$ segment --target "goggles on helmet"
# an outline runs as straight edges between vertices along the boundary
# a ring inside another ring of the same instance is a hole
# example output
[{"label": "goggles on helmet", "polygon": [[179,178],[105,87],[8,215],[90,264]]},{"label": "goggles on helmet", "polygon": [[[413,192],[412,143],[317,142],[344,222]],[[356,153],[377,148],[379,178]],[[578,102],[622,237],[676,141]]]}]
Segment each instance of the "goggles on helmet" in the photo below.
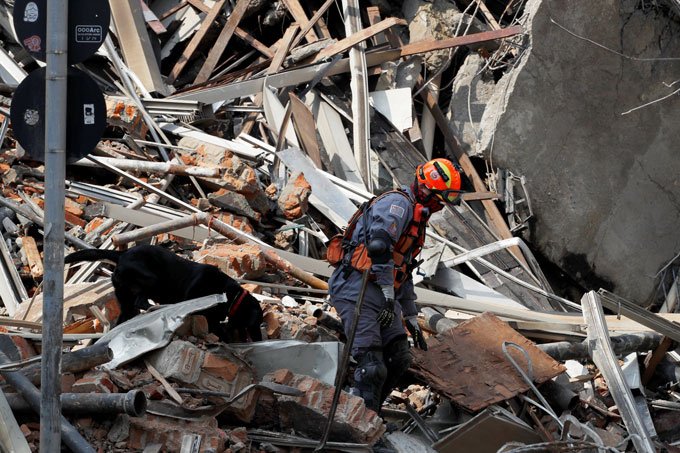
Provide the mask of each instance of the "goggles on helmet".
[{"label": "goggles on helmet", "polygon": [[440,190],[432,189],[428,188],[429,193],[423,197],[423,202],[427,202],[434,198],[436,198],[441,201],[445,203],[456,203],[461,193],[463,193],[466,191],[452,189]]}]

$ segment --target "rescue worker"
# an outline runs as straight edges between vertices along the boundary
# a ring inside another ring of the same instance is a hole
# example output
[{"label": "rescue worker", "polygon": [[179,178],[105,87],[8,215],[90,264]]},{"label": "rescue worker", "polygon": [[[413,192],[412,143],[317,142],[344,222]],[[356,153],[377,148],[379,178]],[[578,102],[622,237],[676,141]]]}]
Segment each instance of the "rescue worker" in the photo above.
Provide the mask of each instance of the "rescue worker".
[{"label": "rescue worker", "polygon": [[402,318],[417,347],[426,350],[427,346],[417,320],[416,296],[411,273],[419,264],[416,260],[424,241],[426,224],[431,214],[442,209],[445,203],[459,203],[461,176],[455,165],[450,160],[438,158],[417,167],[414,181],[411,186],[387,192],[373,199],[352,225],[350,244],[329,280],[330,301],[341,317],[347,337],[349,338],[362,281],[362,269],[370,267],[370,279],[366,288],[351,353],[358,365],[354,374],[354,385],[349,392],[363,398],[367,407],[377,412],[411,362],[409,345]]}]

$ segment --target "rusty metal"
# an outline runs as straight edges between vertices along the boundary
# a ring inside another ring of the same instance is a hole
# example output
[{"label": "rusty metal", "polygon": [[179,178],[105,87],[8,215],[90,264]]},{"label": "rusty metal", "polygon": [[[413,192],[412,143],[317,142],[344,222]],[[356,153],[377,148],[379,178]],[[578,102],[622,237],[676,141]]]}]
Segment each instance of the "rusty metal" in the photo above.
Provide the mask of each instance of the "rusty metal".
[{"label": "rusty metal", "polygon": [[428,352],[413,350],[414,360],[412,368],[415,373],[431,384],[432,388],[469,410],[477,411],[495,403],[506,400],[527,391],[530,387],[505,358],[502,351],[502,343],[508,341],[518,344],[526,351],[532,363],[533,371],[533,382],[541,383],[565,371],[565,367],[537,348],[535,344],[514,330],[506,323],[489,313],[485,313],[463,323],[441,335],[430,338]]}]

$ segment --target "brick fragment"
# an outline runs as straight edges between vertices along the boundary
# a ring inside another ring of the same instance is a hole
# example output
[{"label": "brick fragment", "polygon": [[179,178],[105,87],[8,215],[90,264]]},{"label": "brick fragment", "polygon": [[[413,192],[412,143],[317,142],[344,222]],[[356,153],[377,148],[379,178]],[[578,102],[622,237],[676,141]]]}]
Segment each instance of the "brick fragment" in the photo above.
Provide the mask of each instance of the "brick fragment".
[{"label": "brick fragment", "polygon": [[107,371],[102,370],[94,370],[88,372],[80,379],[75,382],[72,387],[72,393],[117,393],[118,389],[117,387],[110,378]]},{"label": "brick fragment", "polygon": [[106,96],[107,117],[107,121],[110,125],[120,127],[136,138],[142,139],[146,137],[148,129],[142,114],[134,104],[127,99],[111,97]]},{"label": "brick fragment", "polygon": [[311,193],[311,186],[306,180],[303,173],[299,173],[295,178],[291,178],[280,194],[277,203],[285,218],[291,220],[299,218],[303,216],[309,209],[308,200]]},{"label": "brick fragment", "polygon": [[[262,380],[278,383],[295,387],[304,392],[303,396],[297,397],[282,395],[277,395],[280,423],[283,430],[293,430],[311,438],[320,438],[326,423],[327,415],[333,399],[334,387],[323,382],[308,376],[294,374],[288,370],[278,370],[266,375]],[[330,440],[374,444],[386,430],[383,421],[374,411],[367,409],[362,399],[343,391],[341,395],[329,438]]]},{"label": "brick fragment", "polygon": [[257,245],[243,244],[217,244],[209,248],[194,253],[193,260],[217,266],[220,270],[233,278],[239,278],[254,279],[264,275],[266,268],[266,262],[265,257],[261,249]]}]

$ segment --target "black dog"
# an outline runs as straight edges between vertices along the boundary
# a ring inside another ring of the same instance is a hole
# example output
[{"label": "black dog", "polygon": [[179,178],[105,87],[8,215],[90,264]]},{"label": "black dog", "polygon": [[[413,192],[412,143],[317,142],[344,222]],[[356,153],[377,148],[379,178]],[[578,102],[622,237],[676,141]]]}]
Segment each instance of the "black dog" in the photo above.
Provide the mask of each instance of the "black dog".
[{"label": "black dog", "polygon": [[[160,246],[140,245],[125,251],[90,249],[75,252],[65,257],[65,263],[108,260],[117,264],[112,276],[112,281],[121,309],[120,323],[132,318],[142,310],[150,307],[149,298],[158,304],[172,304],[209,295],[225,293],[228,300],[227,304],[220,304],[200,313],[207,317],[210,331],[226,342],[237,340],[234,334],[238,332],[240,341],[246,341],[246,332],[252,341],[258,341],[262,339],[260,328],[263,316],[258,300],[245,290],[233,279],[212,265],[197,263],[183,258]],[[229,318],[226,325],[220,321]]]}]

